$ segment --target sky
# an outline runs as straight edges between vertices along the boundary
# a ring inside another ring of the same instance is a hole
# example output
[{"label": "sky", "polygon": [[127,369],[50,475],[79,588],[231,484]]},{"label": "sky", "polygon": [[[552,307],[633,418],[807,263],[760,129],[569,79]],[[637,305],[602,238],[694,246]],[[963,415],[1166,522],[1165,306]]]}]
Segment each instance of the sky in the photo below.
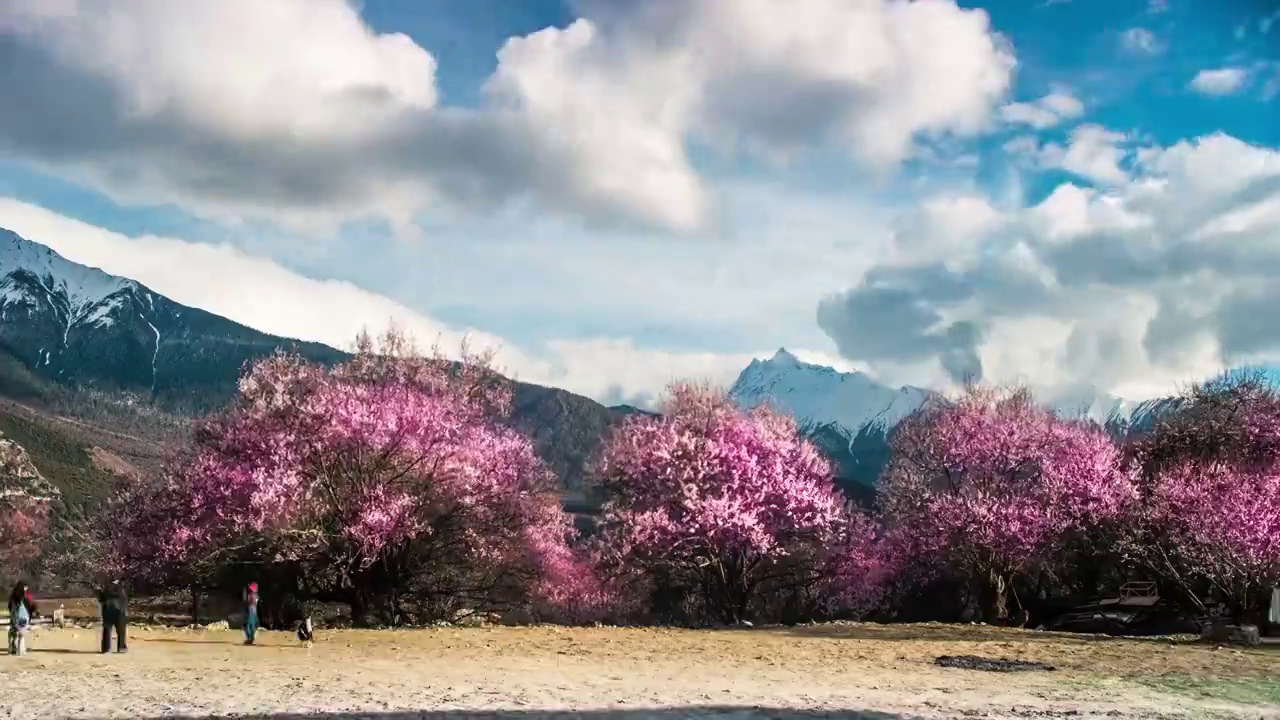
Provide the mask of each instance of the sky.
[{"label": "sky", "polygon": [[0,0],[0,224],[82,263],[141,281],[159,293],[269,332],[346,347],[361,328],[404,327],[423,344],[497,349],[500,368],[523,380],[559,386],[608,402],[649,403],[675,378],[730,383],[748,362],[784,346],[803,359],[869,373],[884,382],[948,389],[967,378],[1026,383],[1047,399],[1095,394],[1146,400],[1231,366],[1274,363],[1280,354],[1280,92],[1280,0],[965,0],[497,0],[472,3],[432,0]]}]

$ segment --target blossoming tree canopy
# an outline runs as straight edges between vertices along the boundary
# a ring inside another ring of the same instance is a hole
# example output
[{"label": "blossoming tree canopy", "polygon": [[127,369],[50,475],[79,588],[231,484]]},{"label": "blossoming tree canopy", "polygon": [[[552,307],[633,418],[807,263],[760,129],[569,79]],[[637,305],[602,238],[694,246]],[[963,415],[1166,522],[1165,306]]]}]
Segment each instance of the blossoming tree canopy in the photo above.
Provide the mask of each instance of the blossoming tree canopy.
[{"label": "blossoming tree canopy", "polygon": [[699,586],[711,606],[709,611],[730,622],[740,620],[768,571],[794,553],[800,543],[830,540],[843,519],[841,499],[834,485],[830,466],[813,445],[798,436],[793,420],[765,409],[745,412],[735,407],[722,392],[691,385],[674,385],[658,417],[641,416],[628,419],[608,437],[596,475],[610,497],[605,509],[603,542],[619,565],[638,567]]},{"label": "blossoming tree canopy", "polygon": [[1245,375],[1224,378],[1192,388],[1175,411],[1161,420],[1135,450],[1143,475],[1144,508],[1138,533],[1129,538],[1129,554],[1182,588],[1190,600],[1197,601],[1198,593],[1188,582],[1207,582],[1224,595],[1238,621],[1254,620],[1269,588],[1280,581],[1280,394],[1260,377]]},{"label": "blossoming tree canopy", "polygon": [[988,620],[1007,618],[1005,592],[1011,577],[1042,561],[1069,533],[1121,512],[1136,495],[1131,480],[1123,469],[1119,451],[1102,430],[1079,422],[1066,421],[1035,405],[1028,393],[972,388],[957,400],[932,402],[900,426],[893,437],[891,460],[882,480],[882,502],[890,531],[898,535],[896,544],[926,562],[946,562],[985,583]]},{"label": "blossoming tree canopy", "polygon": [[[494,412],[509,405],[509,388],[468,357],[461,363],[413,354],[364,351],[346,364],[328,369],[282,353],[254,362],[240,383],[241,401],[234,411],[211,419],[197,434],[197,450],[182,474],[190,497],[183,524],[170,535],[176,551],[224,545],[246,535],[259,538],[282,560],[320,556],[339,573],[341,587],[352,587],[373,564],[407,552],[446,554],[435,559],[482,571],[501,565],[510,577],[516,567],[536,575],[539,559],[558,557],[546,547],[565,544],[570,527],[559,507],[553,477],[545,470],[527,438],[498,423]],[[422,557],[396,565],[423,568]]]}]

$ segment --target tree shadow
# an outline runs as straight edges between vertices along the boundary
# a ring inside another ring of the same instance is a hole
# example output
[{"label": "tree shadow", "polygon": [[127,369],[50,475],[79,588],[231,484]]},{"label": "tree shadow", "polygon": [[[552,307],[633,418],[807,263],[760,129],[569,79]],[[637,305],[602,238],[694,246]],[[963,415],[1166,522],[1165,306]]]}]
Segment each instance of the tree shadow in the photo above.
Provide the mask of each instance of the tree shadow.
[{"label": "tree shadow", "polygon": [[136,642],[147,643],[163,643],[183,645],[218,645],[230,647],[237,647],[301,649],[302,646],[287,644],[258,644],[247,646],[240,640],[235,639],[223,640],[208,640],[177,638],[156,638],[131,636],[129,640],[131,644]]},{"label": "tree shadow", "polygon": [[[358,711],[335,713],[324,712],[310,713],[278,713],[243,715],[236,716],[264,720],[559,720],[764,720],[910,720],[912,716],[868,710],[812,710],[750,706],[688,706],[629,710],[537,711],[490,710],[462,711],[412,711],[378,712]],[[185,716],[165,715],[168,720],[214,720],[224,715]],[[161,720],[157,718],[139,718],[139,720]]]},{"label": "tree shadow", "polygon": [[895,642],[962,642],[1088,644],[1114,642],[1128,642],[1188,645],[1187,640],[1172,640],[1166,636],[1129,636],[1077,633],[979,625],[934,623],[902,625],[892,624],[861,623],[857,624],[831,624],[798,626],[785,628],[786,633],[797,637]]}]

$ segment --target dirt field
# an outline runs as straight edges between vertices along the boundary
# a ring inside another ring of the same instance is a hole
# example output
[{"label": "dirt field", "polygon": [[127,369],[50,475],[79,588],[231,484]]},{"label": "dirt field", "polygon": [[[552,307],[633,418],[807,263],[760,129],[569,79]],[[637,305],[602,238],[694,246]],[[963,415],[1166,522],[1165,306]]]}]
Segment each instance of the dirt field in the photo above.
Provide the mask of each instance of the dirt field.
[{"label": "dirt field", "polygon": [[[33,637],[30,656],[0,659],[0,718],[123,718],[244,716],[286,718],[502,717],[511,720],[554,714],[578,718],[706,717],[939,718],[975,717],[1280,718],[1280,649],[1242,651],[1167,641],[1136,641],[960,626],[827,625],[795,628],[711,631],[630,629],[500,628],[323,632],[309,651],[286,633],[264,633],[259,646],[245,648],[237,631],[134,629],[129,655],[96,654],[97,629],[43,629]],[[934,658],[947,653],[1050,662],[1058,671],[1005,674],[934,667]]]}]

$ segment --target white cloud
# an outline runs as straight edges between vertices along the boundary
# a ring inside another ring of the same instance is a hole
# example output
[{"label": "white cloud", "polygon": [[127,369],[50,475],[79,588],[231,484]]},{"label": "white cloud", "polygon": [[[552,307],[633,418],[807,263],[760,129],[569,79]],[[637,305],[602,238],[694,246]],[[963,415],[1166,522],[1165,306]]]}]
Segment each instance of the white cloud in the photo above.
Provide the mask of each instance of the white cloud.
[{"label": "white cloud", "polygon": [[[1165,147],[1152,146],[1139,149],[1127,177],[1106,152],[1091,166],[1109,179],[1104,189],[1064,184],[1033,206],[1002,209],[1000,218],[986,223],[987,232],[968,240],[970,262],[956,264],[940,251],[929,261],[872,267],[848,292],[826,298],[818,321],[850,360],[868,363],[876,373],[913,383],[945,371],[954,378],[977,369],[990,382],[1027,381],[1048,397],[1090,397],[1099,392],[1137,399],[1170,394],[1177,384],[1200,379],[1231,365],[1280,357],[1280,326],[1273,309],[1280,301],[1274,279],[1280,267],[1280,149],[1254,146],[1220,133]],[[917,243],[923,224],[902,222],[898,244]],[[1098,127],[1089,131],[1106,148],[1120,137]]]},{"label": "white cloud", "polygon": [[373,32],[348,0],[10,0],[0,5],[0,38],[13,71],[0,76],[0,96],[23,113],[0,113],[0,150],[94,185],[131,204],[172,203],[216,219],[260,217],[321,229],[371,212],[405,226],[421,211],[445,204],[485,208],[528,197],[540,207],[599,223],[633,222],[687,232],[713,223],[717,198],[691,164],[686,146],[697,143],[743,148],[776,157],[832,143],[855,159],[884,170],[908,156],[918,135],[974,134],[982,129],[1008,88],[1014,59],[981,10],[962,10],[949,0],[900,4],[886,0],[663,0],[641,4],[586,4],[590,17],[509,40],[485,89],[487,104],[481,110],[439,106],[435,57],[402,34]]},{"label": "white cloud", "polygon": [[1080,117],[1084,114],[1084,104],[1067,90],[1057,90],[1033,102],[1020,102],[1007,104],[1000,109],[1001,118],[1007,123],[1025,125],[1038,129],[1048,129],[1062,122]]},{"label": "white cloud", "polygon": [[1157,15],[1169,11],[1169,0],[1149,0],[1147,8],[1148,13],[1152,15]]},{"label": "white cloud", "polygon": [[1164,48],[1153,32],[1145,28],[1135,27],[1122,32],[1120,36],[1121,47],[1128,51],[1139,54],[1153,55],[1162,52]]},{"label": "white cloud", "polygon": [[1190,88],[1202,94],[1219,96],[1233,94],[1243,87],[1249,75],[1248,69],[1240,67],[1229,67],[1219,69],[1199,71],[1189,83]]},{"label": "white cloud", "polygon": [[1072,130],[1065,144],[1054,142],[1041,143],[1037,138],[1029,135],[1015,136],[1001,145],[1007,157],[1017,165],[1038,170],[1057,169],[1065,170],[1098,186],[1112,186],[1126,182],[1131,176],[1124,166],[1130,158],[1136,161],[1143,150],[1130,148],[1130,138],[1125,134],[1108,130],[1100,125],[1090,123],[1080,125]]},{"label": "white cloud", "polygon": [[1118,145],[1126,139],[1125,134],[1109,131],[1097,125],[1081,125],[1073,130],[1066,148],[1060,159],[1059,164],[1061,168],[1101,185],[1110,185],[1122,183],[1128,179],[1128,173],[1120,167],[1127,152]]}]

